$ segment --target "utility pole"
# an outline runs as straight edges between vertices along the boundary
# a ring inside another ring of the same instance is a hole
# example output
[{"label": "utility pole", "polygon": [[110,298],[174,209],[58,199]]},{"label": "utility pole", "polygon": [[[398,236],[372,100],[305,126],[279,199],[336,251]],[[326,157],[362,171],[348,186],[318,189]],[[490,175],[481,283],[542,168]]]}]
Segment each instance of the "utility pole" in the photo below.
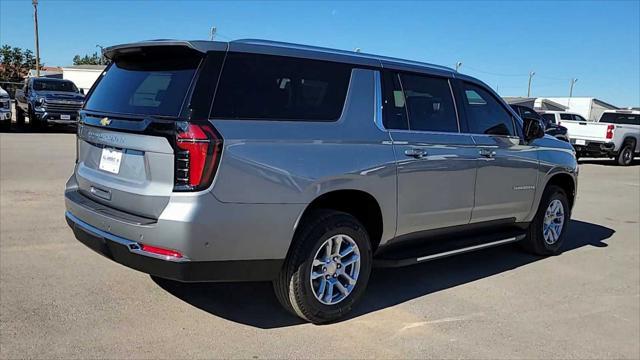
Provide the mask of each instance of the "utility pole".
[{"label": "utility pole", "polygon": [[210,30],[210,40],[213,41],[217,31],[217,28],[215,27],[211,27]]},{"label": "utility pole", "polygon": [[570,102],[572,97],[573,89],[575,84],[578,80],[577,78],[573,78],[571,79],[570,88],[568,103],[568,106],[570,106]]},{"label": "utility pole", "polygon": [[459,61],[459,63],[458,61],[455,65],[455,71],[458,72],[459,72],[459,68],[461,67],[463,63]]},{"label": "utility pole", "polygon": [[40,75],[40,67],[39,46],[38,21],[38,14],[37,10],[38,0],[32,0],[32,3],[34,7],[34,16],[35,38],[35,42],[36,72],[36,76],[39,77]]},{"label": "utility pole", "polygon": [[571,81],[570,87],[569,98],[573,97],[572,96],[573,89],[575,84],[578,80],[577,78],[572,78]]},{"label": "utility pole", "polygon": [[528,86],[527,97],[530,97],[531,91],[531,87],[532,79],[535,74],[535,72],[531,71],[529,74]]}]

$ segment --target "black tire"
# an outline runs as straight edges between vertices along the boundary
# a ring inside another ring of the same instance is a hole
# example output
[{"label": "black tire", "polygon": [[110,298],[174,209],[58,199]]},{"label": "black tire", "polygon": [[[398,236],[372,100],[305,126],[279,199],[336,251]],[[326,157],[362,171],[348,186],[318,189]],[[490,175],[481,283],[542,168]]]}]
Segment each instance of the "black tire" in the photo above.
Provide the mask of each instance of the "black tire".
[{"label": "black tire", "polygon": [[[567,227],[570,221],[571,210],[566,193],[561,187],[554,185],[550,185],[545,189],[536,215],[529,227],[526,239],[522,241],[522,245],[526,251],[538,255],[545,256],[556,255],[560,253],[566,232]],[[564,221],[558,237],[553,243],[545,242],[544,231],[544,222],[546,212],[549,206],[554,200],[559,200],[562,205],[564,214]]]},{"label": "black tire", "polygon": [[18,107],[16,105],[16,124],[20,126],[23,126],[25,122],[25,115],[23,111]]},{"label": "black tire", "polygon": [[[276,296],[281,304],[289,311],[307,321],[318,324],[334,321],[342,317],[349,312],[365,291],[372,268],[372,250],[367,231],[357,219],[347,213],[330,210],[314,210],[304,221],[296,233],[288,255],[280,274],[273,284]],[[341,301],[331,305],[327,305],[321,302],[315,297],[312,287],[310,278],[314,257],[324,243],[333,236],[340,234],[347,235],[354,241],[360,251],[360,271],[355,285],[349,294]]]},{"label": "black tire", "polygon": [[39,120],[37,118],[32,110],[30,109],[28,114],[29,120],[29,124],[32,131],[37,131],[41,130],[42,126],[42,122]]},{"label": "black tire", "polygon": [[635,144],[631,142],[627,142],[623,144],[623,146],[618,153],[616,157],[617,164],[623,166],[627,166],[631,165],[632,162],[634,157],[634,152]]}]

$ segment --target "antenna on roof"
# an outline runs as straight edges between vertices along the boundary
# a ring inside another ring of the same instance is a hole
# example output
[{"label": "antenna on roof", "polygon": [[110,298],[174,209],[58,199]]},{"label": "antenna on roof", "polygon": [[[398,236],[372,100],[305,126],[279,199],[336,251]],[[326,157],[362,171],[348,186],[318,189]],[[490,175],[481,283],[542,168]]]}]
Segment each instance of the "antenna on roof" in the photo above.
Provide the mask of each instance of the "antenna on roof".
[{"label": "antenna on roof", "polygon": [[217,32],[217,28],[212,26],[210,29],[210,32],[209,36],[211,41],[213,41],[215,36]]},{"label": "antenna on roof", "polygon": [[359,53],[361,52],[361,48],[358,48],[358,47],[354,49],[354,52]]}]

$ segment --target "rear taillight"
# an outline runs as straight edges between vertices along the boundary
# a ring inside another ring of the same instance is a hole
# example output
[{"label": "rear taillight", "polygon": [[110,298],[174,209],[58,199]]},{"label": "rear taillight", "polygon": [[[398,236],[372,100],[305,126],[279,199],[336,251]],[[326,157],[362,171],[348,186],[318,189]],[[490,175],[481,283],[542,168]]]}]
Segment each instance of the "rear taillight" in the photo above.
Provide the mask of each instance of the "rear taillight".
[{"label": "rear taillight", "polygon": [[175,164],[175,185],[174,189],[177,191],[192,191],[205,189],[211,184],[218,164],[222,147],[222,139],[210,124],[178,123],[177,126],[176,145]]},{"label": "rear taillight", "polygon": [[612,139],[613,137],[613,132],[615,128],[615,126],[610,124],[610,125],[607,126],[606,139]]},{"label": "rear taillight", "polygon": [[169,258],[178,258],[178,259],[183,257],[181,253],[177,251],[174,250],[157,247],[144,244],[141,244],[141,250],[147,252]]}]

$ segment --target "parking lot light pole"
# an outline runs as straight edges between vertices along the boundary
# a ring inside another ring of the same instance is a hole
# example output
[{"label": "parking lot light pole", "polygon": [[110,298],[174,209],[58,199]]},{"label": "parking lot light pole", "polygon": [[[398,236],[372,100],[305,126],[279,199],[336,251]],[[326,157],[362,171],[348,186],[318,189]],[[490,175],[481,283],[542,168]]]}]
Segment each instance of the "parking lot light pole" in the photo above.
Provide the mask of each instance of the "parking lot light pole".
[{"label": "parking lot light pole", "polygon": [[40,77],[40,71],[39,50],[39,44],[38,23],[38,14],[37,10],[38,0],[32,0],[32,3],[34,7],[34,17],[35,37],[35,41],[36,73],[36,77]]},{"label": "parking lot light pole", "polygon": [[529,74],[528,87],[527,96],[529,99],[531,92],[531,88],[532,78],[535,74],[535,72],[531,71]]}]

